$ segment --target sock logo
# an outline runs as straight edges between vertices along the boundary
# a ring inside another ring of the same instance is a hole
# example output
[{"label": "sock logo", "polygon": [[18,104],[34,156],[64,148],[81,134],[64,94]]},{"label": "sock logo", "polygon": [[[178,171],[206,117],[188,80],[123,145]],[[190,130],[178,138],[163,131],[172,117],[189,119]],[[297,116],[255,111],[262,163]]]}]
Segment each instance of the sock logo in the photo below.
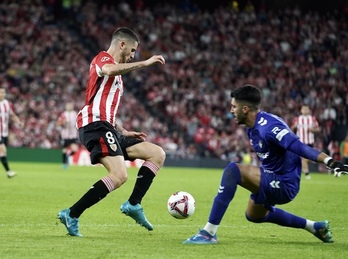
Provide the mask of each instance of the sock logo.
[{"label": "sock logo", "polygon": [[221,186],[220,184],[218,191],[218,193],[222,193],[224,190],[225,186]]}]

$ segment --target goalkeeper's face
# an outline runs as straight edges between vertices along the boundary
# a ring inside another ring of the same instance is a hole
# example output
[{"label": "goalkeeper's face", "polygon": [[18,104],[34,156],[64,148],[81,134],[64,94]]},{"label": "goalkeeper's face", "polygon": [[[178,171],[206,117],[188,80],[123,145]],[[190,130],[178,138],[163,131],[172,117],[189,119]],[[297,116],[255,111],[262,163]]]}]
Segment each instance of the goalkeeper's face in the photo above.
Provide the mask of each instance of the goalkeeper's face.
[{"label": "goalkeeper's face", "polygon": [[234,117],[234,118],[237,123],[237,124],[242,125],[240,124],[245,124],[247,116],[246,115],[245,108],[246,106],[242,104],[244,103],[238,102],[234,99],[236,98],[232,98],[231,103],[231,109],[230,111]]}]

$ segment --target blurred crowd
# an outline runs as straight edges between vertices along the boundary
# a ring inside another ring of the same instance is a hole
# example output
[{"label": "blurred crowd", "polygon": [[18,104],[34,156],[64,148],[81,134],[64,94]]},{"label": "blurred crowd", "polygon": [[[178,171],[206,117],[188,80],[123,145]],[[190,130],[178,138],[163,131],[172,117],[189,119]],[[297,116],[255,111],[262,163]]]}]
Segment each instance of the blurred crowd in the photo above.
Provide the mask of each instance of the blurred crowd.
[{"label": "blurred crowd", "polygon": [[348,20],[345,14],[338,12],[319,13],[302,11],[296,7],[271,12],[266,7],[256,10],[250,7],[240,11],[232,5],[219,7],[211,11],[202,10],[186,1],[184,5],[173,5],[162,3],[148,9],[141,0],[133,1],[131,5],[125,1],[112,6],[92,1],[76,1],[75,5],[64,6],[57,12],[55,1],[25,0],[20,4],[7,0],[0,3],[0,84],[7,89],[9,99],[14,102],[16,112],[25,123],[24,129],[18,130],[14,124],[9,145],[16,146],[50,148],[59,148],[59,130],[55,124],[67,101],[74,101],[77,111],[83,104],[90,59],[97,53],[108,48],[112,32],[118,27],[127,26],[135,30],[142,39],[135,59],[145,59],[154,54],[163,54],[167,64],[133,72],[124,76],[125,91],[119,111],[119,123],[127,129],[146,131],[149,140],[162,146],[169,156],[186,158],[209,157],[240,161],[250,151],[244,128],[236,125],[230,113],[230,89],[248,83],[260,87],[264,95],[263,110],[278,114],[290,124],[294,117],[300,114],[300,106],[307,103],[323,128],[317,138],[316,147],[323,149],[329,144],[333,127],[348,124]]}]

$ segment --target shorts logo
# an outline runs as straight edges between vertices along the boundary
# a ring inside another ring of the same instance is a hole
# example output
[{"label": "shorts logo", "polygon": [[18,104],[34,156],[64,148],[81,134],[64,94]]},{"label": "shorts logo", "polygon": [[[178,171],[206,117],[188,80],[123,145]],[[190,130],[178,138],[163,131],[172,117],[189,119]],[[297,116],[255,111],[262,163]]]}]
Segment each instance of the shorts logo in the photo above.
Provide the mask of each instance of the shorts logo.
[{"label": "shorts logo", "polygon": [[116,144],[112,144],[110,145],[109,145],[112,150],[115,151],[117,150],[117,145]]},{"label": "shorts logo", "polygon": [[270,182],[271,187],[274,188],[280,188],[279,183],[280,185],[280,181],[272,180],[274,181]]}]

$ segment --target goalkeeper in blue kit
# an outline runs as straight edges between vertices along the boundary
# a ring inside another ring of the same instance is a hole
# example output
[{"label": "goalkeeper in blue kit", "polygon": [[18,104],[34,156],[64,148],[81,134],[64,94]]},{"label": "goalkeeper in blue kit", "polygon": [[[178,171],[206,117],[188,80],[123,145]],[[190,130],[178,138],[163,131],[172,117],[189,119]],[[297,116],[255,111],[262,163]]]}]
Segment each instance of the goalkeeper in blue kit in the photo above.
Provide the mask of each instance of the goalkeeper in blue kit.
[{"label": "goalkeeper in blue kit", "polygon": [[326,154],[303,144],[282,119],[275,115],[259,110],[262,97],[260,90],[256,87],[251,85],[245,85],[232,91],[231,96],[231,111],[237,124],[247,126],[247,133],[251,144],[261,163],[260,167],[231,162],[224,170],[218,191],[213,203],[207,224],[195,235],[185,240],[183,244],[217,244],[217,229],[239,185],[251,192],[250,197],[245,215],[247,220],[254,223],[272,223],[287,227],[305,229],[325,243],[333,243],[330,226],[328,220],[318,221],[313,221],[294,215],[274,206],[288,203],[294,199],[299,191],[301,175],[301,157],[323,164],[334,171],[335,176],[339,177],[343,174],[348,174],[348,166],[334,160]]}]

